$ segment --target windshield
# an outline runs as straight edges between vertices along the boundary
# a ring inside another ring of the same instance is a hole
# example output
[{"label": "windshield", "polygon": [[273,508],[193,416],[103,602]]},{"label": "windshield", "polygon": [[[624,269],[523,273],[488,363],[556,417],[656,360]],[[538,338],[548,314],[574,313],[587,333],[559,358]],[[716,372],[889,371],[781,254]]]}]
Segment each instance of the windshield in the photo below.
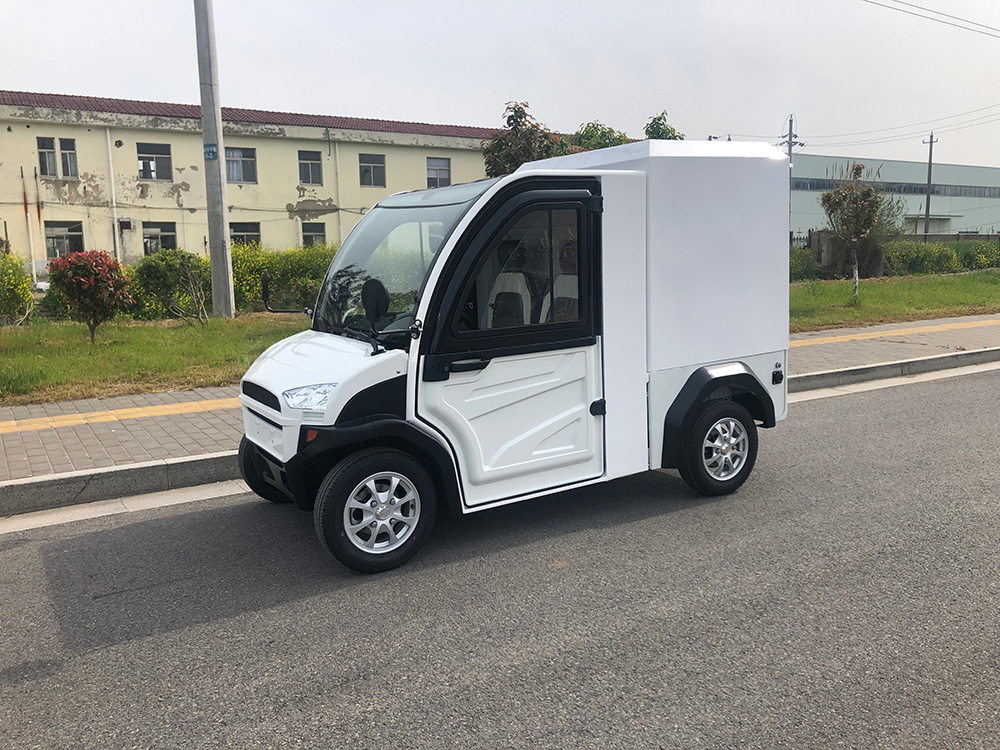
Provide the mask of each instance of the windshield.
[{"label": "windshield", "polygon": [[485,180],[474,183],[396,195],[381,202],[364,217],[349,235],[330,265],[321,289],[312,326],[314,330],[335,333],[370,335],[372,327],[366,319],[361,303],[361,289],[366,279],[377,278],[384,283],[390,295],[389,311],[374,326],[377,331],[406,331],[413,322],[418,295],[438,252],[467,210],[497,180]]}]

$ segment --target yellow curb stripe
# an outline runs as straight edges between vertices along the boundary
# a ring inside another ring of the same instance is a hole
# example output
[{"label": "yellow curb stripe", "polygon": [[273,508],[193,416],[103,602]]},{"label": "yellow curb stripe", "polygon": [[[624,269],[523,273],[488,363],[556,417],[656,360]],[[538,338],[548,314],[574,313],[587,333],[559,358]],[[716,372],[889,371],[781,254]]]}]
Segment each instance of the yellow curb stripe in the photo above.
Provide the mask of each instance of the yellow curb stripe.
[{"label": "yellow curb stripe", "polygon": [[801,347],[880,338],[884,337],[967,329],[980,327],[1000,325],[1000,320],[986,320],[982,321],[968,321],[956,323],[924,326],[902,329],[876,331],[836,336],[818,337],[813,337],[805,339],[797,339],[789,342],[789,347]]},{"label": "yellow curb stripe", "polygon": [[239,398],[220,399],[187,402],[75,414],[71,414],[0,422],[0,434],[18,432],[34,431],[69,426],[190,413],[240,408]]}]

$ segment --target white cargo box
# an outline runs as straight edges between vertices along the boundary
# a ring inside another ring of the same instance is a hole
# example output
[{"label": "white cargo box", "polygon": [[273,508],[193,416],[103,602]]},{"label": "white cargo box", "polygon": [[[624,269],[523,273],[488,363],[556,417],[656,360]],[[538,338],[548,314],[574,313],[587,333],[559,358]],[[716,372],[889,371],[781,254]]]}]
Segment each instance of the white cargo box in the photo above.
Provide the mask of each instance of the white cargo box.
[{"label": "white cargo box", "polygon": [[607,171],[626,170],[646,175],[646,240],[647,372],[743,357],[759,353],[788,349],[788,161],[784,154],[772,146],[760,143],[673,141],[645,141],[561,157],[523,165],[517,173],[565,170]]}]

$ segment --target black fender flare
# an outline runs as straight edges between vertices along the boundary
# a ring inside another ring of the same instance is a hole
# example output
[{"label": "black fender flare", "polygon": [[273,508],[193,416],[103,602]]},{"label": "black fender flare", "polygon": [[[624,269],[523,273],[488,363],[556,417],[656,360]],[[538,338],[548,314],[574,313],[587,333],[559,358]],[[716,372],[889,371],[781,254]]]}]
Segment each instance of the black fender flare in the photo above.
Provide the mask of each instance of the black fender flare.
[{"label": "black fender flare", "polygon": [[683,440],[688,433],[701,405],[708,400],[728,398],[744,406],[763,427],[774,427],[776,423],[774,403],[766,389],[748,367],[742,361],[701,367],[691,374],[666,413],[664,423],[661,463],[662,468],[677,468],[681,465]]},{"label": "black fender flare", "polygon": [[452,513],[461,514],[462,503],[457,468],[448,449],[428,434],[405,420],[387,416],[340,426],[301,426],[297,454],[289,463],[287,474],[299,507],[312,507],[316,491],[326,474],[342,459],[359,450],[378,447],[393,448],[409,454],[422,463],[434,480],[441,498]]}]

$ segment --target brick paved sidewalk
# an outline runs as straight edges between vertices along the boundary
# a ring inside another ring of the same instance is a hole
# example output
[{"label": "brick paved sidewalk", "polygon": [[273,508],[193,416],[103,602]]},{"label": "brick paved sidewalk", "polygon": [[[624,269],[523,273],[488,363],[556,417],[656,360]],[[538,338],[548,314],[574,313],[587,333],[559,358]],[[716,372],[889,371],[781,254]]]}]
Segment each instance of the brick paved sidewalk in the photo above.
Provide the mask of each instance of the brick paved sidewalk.
[{"label": "brick paved sidewalk", "polygon": [[[12,480],[203,455],[236,450],[243,430],[240,410],[236,404],[237,387],[230,387],[17,407],[0,407],[0,482]],[[930,356],[952,352],[1000,346],[1000,314],[886,325],[867,328],[831,330],[791,336],[788,370],[792,376],[821,371]]]},{"label": "brick paved sidewalk", "polygon": [[[75,401],[52,404],[11,407],[0,407],[0,481],[222,452],[236,449],[243,432],[242,416],[238,406],[195,411],[200,405],[217,406],[221,400],[232,403],[238,396],[237,387],[228,387]],[[63,425],[51,427],[44,425],[48,421]],[[150,416],[135,416],[145,411]],[[180,413],[163,413],[182,409]]]},{"label": "brick paved sidewalk", "polygon": [[802,375],[814,372],[905,360],[979,349],[1000,347],[1000,315],[984,315],[890,324],[863,328],[837,329],[791,335],[788,368],[791,375]]}]

